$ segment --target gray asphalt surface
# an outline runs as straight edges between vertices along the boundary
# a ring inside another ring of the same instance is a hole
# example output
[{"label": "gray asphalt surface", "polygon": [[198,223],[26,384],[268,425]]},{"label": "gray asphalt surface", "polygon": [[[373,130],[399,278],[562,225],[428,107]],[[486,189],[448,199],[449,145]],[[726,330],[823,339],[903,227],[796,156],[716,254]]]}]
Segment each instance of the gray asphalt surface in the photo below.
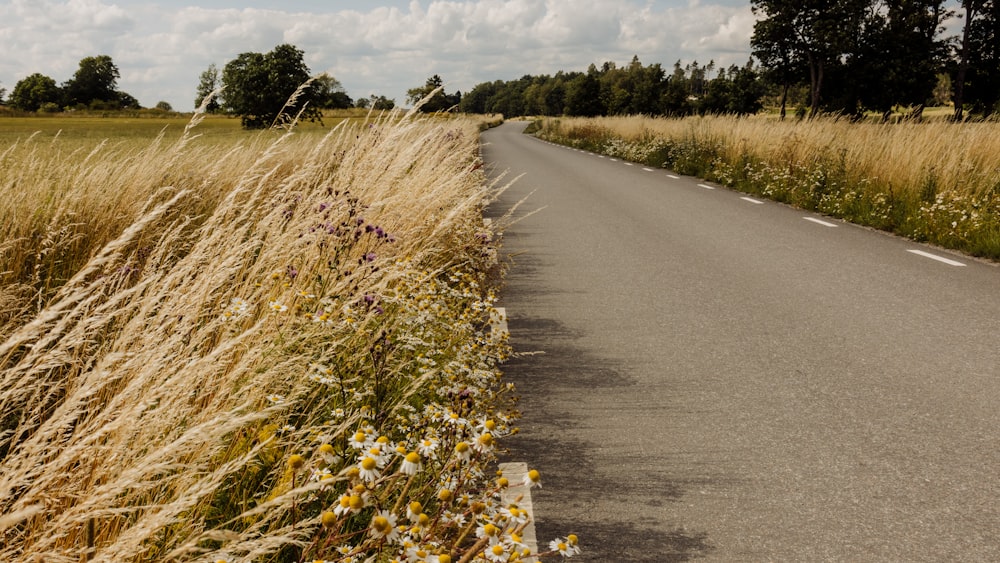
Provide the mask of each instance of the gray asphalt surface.
[{"label": "gray asphalt surface", "polygon": [[[489,211],[496,215],[531,193],[519,213],[542,209],[512,226],[504,235],[504,252],[514,260],[502,295],[516,352],[544,352],[513,359],[505,371],[521,393],[521,433],[508,441],[510,456],[542,471],[544,487],[533,494],[540,544],[572,531],[579,535],[585,552],[573,561],[1000,561],[1000,267],[771,202],[754,203],[735,192],[696,180],[551,145],[521,134],[525,123],[509,123],[483,134],[483,154],[493,173],[524,174]],[[957,267],[909,251],[918,250],[965,264]]]}]

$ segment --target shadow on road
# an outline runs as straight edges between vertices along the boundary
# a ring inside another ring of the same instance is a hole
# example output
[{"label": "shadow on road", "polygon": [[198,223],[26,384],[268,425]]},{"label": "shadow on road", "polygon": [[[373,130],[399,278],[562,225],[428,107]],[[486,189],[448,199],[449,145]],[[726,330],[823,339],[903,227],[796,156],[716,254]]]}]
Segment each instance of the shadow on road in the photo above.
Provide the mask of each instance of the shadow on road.
[{"label": "shadow on road", "polygon": [[595,357],[573,344],[581,335],[553,319],[513,316],[509,320],[511,343],[518,354],[505,365],[505,378],[516,385],[523,417],[519,425],[521,433],[504,441],[509,450],[504,459],[523,461],[542,472],[544,487],[533,492],[539,548],[545,550],[552,539],[574,532],[580,537],[584,551],[575,561],[679,562],[702,556],[712,550],[706,534],[674,529],[665,523],[652,521],[643,526],[608,518],[601,507],[607,503],[618,504],[620,508],[637,502],[652,508],[679,501],[691,484],[672,481],[667,476],[646,473],[639,478],[616,479],[613,472],[629,464],[627,459],[613,467],[599,467],[595,461],[601,458],[600,445],[579,438],[581,428],[601,422],[574,408],[584,395],[596,393],[610,394],[635,385],[615,362]]}]

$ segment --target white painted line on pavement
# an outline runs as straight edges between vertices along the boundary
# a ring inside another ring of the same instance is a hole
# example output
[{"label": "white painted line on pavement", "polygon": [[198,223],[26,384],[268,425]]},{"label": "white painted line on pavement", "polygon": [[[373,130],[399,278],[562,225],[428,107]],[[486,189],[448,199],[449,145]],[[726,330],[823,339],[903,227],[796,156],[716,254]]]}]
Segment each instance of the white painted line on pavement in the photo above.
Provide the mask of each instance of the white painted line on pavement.
[{"label": "white painted line on pavement", "polygon": [[654,172],[654,169],[648,168],[649,167],[644,167],[643,170],[649,172]]},{"label": "white painted line on pavement", "polygon": [[697,184],[697,186],[702,188],[710,190],[714,190],[715,188],[711,186],[704,184]]},{"label": "white painted line on pavement", "polygon": [[635,164],[628,162],[623,163],[628,166],[632,166]]},{"label": "white painted line on pavement", "polygon": [[[522,462],[499,463],[499,469],[509,482],[509,486],[501,492],[501,501],[506,507],[513,503],[528,513],[528,522],[521,534],[522,542],[534,553],[538,553],[538,542],[534,523],[535,521],[530,488],[524,484],[524,479],[528,471],[527,464]],[[536,563],[537,559],[533,557],[523,560],[527,563]]]},{"label": "white painted line on pavement", "polygon": [[919,250],[909,249],[908,252],[922,256],[934,260],[953,266],[958,266],[962,267],[966,266],[966,264],[933,254]]},{"label": "white painted line on pavement", "polygon": [[670,174],[667,174],[667,178],[668,177],[672,179],[679,179],[679,176],[674,175]]},{"label": "white painted line on pavement", "polygon": [[618,159],[614,158],[610,158],[611,161],[614,162],[618,162]]},{"label": "white painted line on pavement", "polygon": [[605,158],[605,156],[603,155],[598,154],[597,156],[600,158]]},{"label": "white painted line on pavement", "polygon": [[741,199],[748,202],[756,204],[764,204],[765,202],[753,198],[747,197],[743,197],[739,198]]},{"label": "white painted line on pavement", "polygon": [[805,220],[821,225],[832,228],[836,228],[837,226],[836,224],[825,221],[812,217],[803,217]]}]

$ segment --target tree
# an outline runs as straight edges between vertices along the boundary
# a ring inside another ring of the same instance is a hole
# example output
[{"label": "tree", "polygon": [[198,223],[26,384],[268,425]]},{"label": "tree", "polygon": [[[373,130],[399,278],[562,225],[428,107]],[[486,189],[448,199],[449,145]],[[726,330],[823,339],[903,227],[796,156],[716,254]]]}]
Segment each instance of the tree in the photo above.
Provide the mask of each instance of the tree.
[{"label": "tree", "polygon": [[[462,95],[459,90],[452,94],[447,94],[443,88],[443,82],[439,75],[435,75],[427,80],[424,87],[412,89],[408,90],[408,99],[409,103],[414,104],[428,96],[432,97],[425,104],[420,107],[421,111],[430,113],[444,111],[453,111],[457,109],[461,103]],[[430,96],[437,88],[442,88],[432,96]]]},{"label": "tree", "polygon": [[155,105],[155,109],[166,112],[172,112],[173,110],[172,105],[165,101],[160,101]]},{"label": "tree", "polygon": [[10,96],[9,102],[12,107],[25,111],[38,111],[44,104],[59,104],[62,94],[54,79],[39,73],[35,73],[17,82]]},{"label": "tree", "polygon": [[380,111],[388,111],[395,108],[395,99],[390,99],[383,95],[371,96],[371,106],[373,110]]},{"label": "tree", "polygon": [[443,88],[443,81],[439,75],[436,74],[426,80],[424,87],[412,88],[407,91],[407,102],[412,105],[417,103],[425,98],[430,97],[419,109],[423,112],[430,113],[445,111],[450,111],[454,108],[458,107],[461,101],[461,93],[457,92],[451,95],[446,94]]},{"label": "tree", "polygon": [[601,99],[601,86],[598,76],[598,72],[595,65],[591,64],[587,73],[580,75],[568,82],[566,89],[565,114],[572,116],[578,116],[591,117],[605,114],[606,109]]},{"label": "tree", "polygon": [[[199,83],[194,104],[195,108],[200,108],[205,100],[220,88],[221,84],[218,68],[213,62],[206,70],[202,72],[199,78]],[[209,100],[205,107],[205,113],[218,113],[222,107],[220,101],[221,96],[217,94]]]},{"label": "tree", "polygon": [[[263,128],[274,125],[281,115],[299,116],[308,120],[319,120],[321,115],[314,103],[315,89],[306,83],[310,81],[309,70],[303,59],[303,51],[289,44],[282,44],[265,54],[252,52],[242,53],[224,67],[222,74],[224,93],[223,107],[230,113],[240,116],[243,127],[250,129]],[[298,92],[294,100],[289,99]]]},{"label": "tree", "polygon": [[965,21],[959,54],[958,69],[954,84],[955,120],[962,120],[966,104],[970,104],[973,113],[987,116],[997,111],[1000,103],[1000,0],[968,0],[961,2],[965,11]]},{"label": "tree", "polygon": [[352,107],[354,104],[353,100],[348,96],[341,83],[331,75],[327,73],[323,73],[316,78],[313,83],[314,93],[314,97],[317,107],[324,109],[343,109]]},{"label": "tree", "polygon": [[86,57],[80,61],[78,69],[72,78],[63,85],[66,105],[71,106],[81,105],[90,106],[94,102],[117,103],[120,98],[117,88],[117,80],[120,76],[119,70],[110,57],[105,54],[93,57]]},{"label": "tree", "polygon": [[769,61],[789,59],[786,68],[793,68],[798,62],[808,69],[810,86],[810,116],[815,116],[820,108],[825,79],[829,70],[841,62],[860,28],[860,22],[872,0],[751,0],[751,7],[758,19],[751,41],[751,46],[755,54],[759,53]]}]

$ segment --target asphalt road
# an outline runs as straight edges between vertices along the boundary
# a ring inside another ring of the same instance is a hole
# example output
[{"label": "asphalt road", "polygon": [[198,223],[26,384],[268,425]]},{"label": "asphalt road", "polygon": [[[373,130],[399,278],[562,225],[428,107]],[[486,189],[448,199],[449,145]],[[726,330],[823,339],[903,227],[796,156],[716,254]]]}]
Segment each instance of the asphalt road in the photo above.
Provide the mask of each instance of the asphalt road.
[{"label": "asphalt road", "polygon": [[[1000,267],[771,202],[758,202],[716,185],[552,145],[522,134],[524,123],[509,123],[483,134],[483,155],[493,173],[523,174],[489,211],[496,215],[528,196],[517,215],[540,210],[507,229],[503,249],[513,260],[503,294],[514,350],[526,354],[510,361],[505,372],[521,393],[521,433],[508,441],[510,456],[542,471],[544,487],[535,491],[536,524],[541,544],[572,531],[579,535],[585,552],[574,561],[917,561],[1000,561]],[[964,264],[948,264],[912,250]]]}]

